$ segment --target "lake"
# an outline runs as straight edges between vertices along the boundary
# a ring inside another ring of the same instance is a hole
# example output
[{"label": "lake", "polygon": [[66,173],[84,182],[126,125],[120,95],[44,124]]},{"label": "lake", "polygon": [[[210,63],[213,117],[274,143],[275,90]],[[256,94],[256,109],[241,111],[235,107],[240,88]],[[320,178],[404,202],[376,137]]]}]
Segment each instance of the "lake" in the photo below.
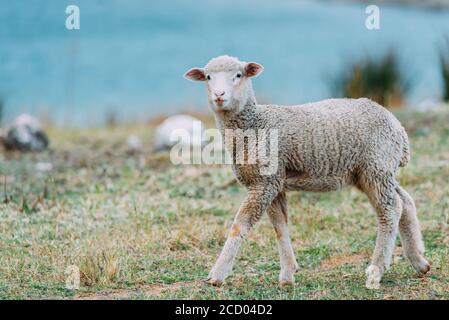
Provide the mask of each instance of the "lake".
[{"label": "lake", "polygon": [[[57,0],[45,1],[32,0],[28,1],[3,1],[0,5],[0,95],[5,103],[4,117],[9,121],[22,112],[48,117],[64,126],[94,126],[102,123],[108,114],[115,113],[120,119],[131,121],[180,110],[207,110],[204,86],[184,80],[182,75],[190,67],[203,65],[212,57],[222,54],[234,55],[243,60],[253,60],[265,65],[264,73],[253,82],[257,97],[261,101],[283,104],[296,104],[331,97],[330,80],[351,61],[367,55],[378,56],[393,47],[400,56],[403,69],[413,80],[414,85],[409,97],[409,103],[414,106],[424,99],[435,98],[441,94],[441,78],[439,73],[437,47],[449,33],[449,11],[424,10],[411,7],[395,6],[380,6],[380,30],[368,30],[365,26],[366,4],[283,0],[225,0],[168,0],[126,0],[76,0],[69,2]],[[77,4],[80,10],[81,30],[68,30],[65,26],[66,16],[65,9],[68,4]]]}]

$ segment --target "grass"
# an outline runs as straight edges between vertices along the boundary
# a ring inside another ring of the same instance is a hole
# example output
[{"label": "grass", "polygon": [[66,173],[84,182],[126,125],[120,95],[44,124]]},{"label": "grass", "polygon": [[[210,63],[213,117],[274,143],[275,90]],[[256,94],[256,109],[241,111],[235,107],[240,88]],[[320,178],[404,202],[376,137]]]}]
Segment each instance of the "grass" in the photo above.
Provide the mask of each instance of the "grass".
[{"label": "grass", "polygon": [[[387,272],[378,291],[370,291],[364,288],[364,272],[375,243],[376,218],[365,196],[354,189],[346,189],[332,193],[289,193],[290,229],[295,253],[302,268],[296,273],[296,287],[281,289],[277,284],[279,265],[274,233],[266,216],[253,230],[239,252],[234,271],[220,289],[202,283],[224,243],[226,233],[245,193],[244,189],[234,182],[230,166],[173,166],[168,160],[168,154],[151,154],[152,125],[118,126],[108,129],[85,130],[49,128],[48,132],[52,143],[51,150],[38,154],[0,153],[0,299],[80,298],[89,299],[165,299],[173,298],[202,299],[449,299],[449,111],[442,110],[423,114],[402,112],[398,114],[409,132],[413,151],[412,162],[400,172],[399,180],[416,200],[432,271],[425,277],[418,277],[406,259],[402,257],[400,246],[396,251],[392,268]],[[137,134],[147,147],[140,153],[129,152],[123,142],[129,134]],[[80,290],[66,290],[67,268],[80,269]],[[43,172],[36,170],[36,162],[52,162],[53,170]]]}]

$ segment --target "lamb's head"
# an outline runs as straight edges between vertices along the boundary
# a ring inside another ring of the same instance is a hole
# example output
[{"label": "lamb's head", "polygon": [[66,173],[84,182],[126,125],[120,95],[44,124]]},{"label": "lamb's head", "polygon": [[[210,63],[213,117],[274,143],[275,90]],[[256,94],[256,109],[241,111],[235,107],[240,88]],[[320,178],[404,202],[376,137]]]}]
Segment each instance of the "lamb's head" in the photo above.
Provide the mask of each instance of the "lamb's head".
[{"label": "lamb's head", "polygon": [[250,78],[256,76],[262,72],[263,68],[260,64],[253,62],[244,62],[240,61],[236,58],[224,55],[211,59],[204,68],[192,68],[184,74],[184,77],[193,81],[205,81],[208,95],[209,102],[214,111],[229,111],[234,110],[238,112],[250,99],[255,101]]}]

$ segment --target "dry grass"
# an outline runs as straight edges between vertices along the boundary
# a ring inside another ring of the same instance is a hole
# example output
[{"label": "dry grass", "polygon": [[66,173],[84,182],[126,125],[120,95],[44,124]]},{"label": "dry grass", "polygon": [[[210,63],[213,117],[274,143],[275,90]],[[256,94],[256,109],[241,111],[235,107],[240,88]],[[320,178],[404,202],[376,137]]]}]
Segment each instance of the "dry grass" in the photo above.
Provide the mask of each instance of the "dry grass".
[{"label": "dry grass", "polygon": [[[244,196],[245,190],[234,182],[230,166],[172,166],[166,154],[154,155],[151,151],[152,125],[120,126],[110,129],[84,130],[49,128],[52,150],[39,154],[0,154],[0,299],[26,298],[147,299],[185,298],[214,299],[449,299],[449,185],[449,110],[422,114],[399,113],[410,134],[413,151],[412,162],[400,173],[399,180],[416,199],[427,249],[427,255],[433,266],[431,273],[423,278],[417,277],[407,260],[397,251],[392,269],[386,274],[379,292],[364,289],[364,270],[368,263],[375,239],[375,216],[365,196],[353,189],[324,194],[290,193],[289,198],[291,236],[298,261],[302,267],[296,275],[297,284],[294,288],[280,289],[277,285],[279,266],[274,232],[266,217],[251,233],[239,253],[234,272],[222,288],[214,288],[202,283],[222,246],[233,216]],[[81,270],[81,289],[73,291],[65,288],[66,268],[73,265]],[[140,136],[146,147],[141,153],[129,153],[124,142],[130,133]],[[34,164],[39,161],[52,162],[53,170],[39,173]]]}]

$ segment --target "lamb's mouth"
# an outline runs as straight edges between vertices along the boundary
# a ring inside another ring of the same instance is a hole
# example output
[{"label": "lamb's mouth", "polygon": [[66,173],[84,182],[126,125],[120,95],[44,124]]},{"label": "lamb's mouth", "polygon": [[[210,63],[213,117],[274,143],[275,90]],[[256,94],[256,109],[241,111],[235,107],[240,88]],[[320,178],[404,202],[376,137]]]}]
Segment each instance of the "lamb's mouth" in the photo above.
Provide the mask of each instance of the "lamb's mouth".
[{"label": "lamb's mouth", "polygon": [[216,99],[214,100],[217,106],[223,106],[223,104],[228,100]]}]

